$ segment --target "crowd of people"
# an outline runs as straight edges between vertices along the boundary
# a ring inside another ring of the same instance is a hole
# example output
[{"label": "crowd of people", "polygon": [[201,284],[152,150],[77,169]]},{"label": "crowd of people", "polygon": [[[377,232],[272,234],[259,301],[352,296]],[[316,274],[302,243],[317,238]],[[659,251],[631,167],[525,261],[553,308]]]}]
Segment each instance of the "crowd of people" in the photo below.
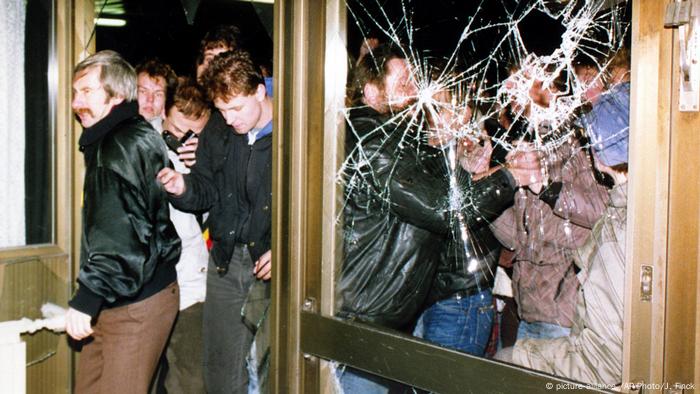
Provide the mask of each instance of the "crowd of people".
[{"label": "crowd of people", "polygon": [[[503,85],[511,88],[525,81],[524,98],[512,95],[489,110],[461,101],[463,94],[448,86],[438,90],[426,101],[417,85],[415,65],[402,47],[367,40],[349,75],[345,164],[341,170],[345,201],[343,205],[343,259],[337,283],[337,316],[399,330],[437,344],[484,357],[497,325],[503,287],[516,300],[519,322],[515,346],[505,347],[497,340],[495,358],[585,382],[613,384],[621,383],[622,306],[629,99],[629,54],[624,48],[604,59],[584,59],[570,65],[581,92],[571,88],[572,78],[561,77],[559,69],[518,64]],[[177,76],[169,65],[152,58],[133,67],[114,51],[101,51],[80,62],[74,70],[72,107],[84,130],[79,141],[86,165],[79,285],[66,316],[67,332],[81,347],[75,392],[116,392],[128,384],[130,393],[266,392],[266,352],[253,337],[264,334],[272,271],[271,241],[273,96],[271,77],[241,44],[240,31],[232,25],[211,30],[202,40],[192,76]],[[336,371],[345,393],[388,393],[393,383],[347,366]],[[582,105],[561,122],[540,116],[574,93]],[[558,141],[543,149],[541,135]],[[455,70],[439,70],[435,79]]]},{"label": "crowd of people", "polygon": [[[591,384],[617,385],[621,383],[622,353],[622,308],[629,101],[629,52],[624,47],[602,60],[580,56],[565,68],[530,57],[512,68],[510,76],[500,84],[505,100],[494,99],[486,112],[478,104],[462,105],[453,99],[460,94],[453,83],[434,90],[432,99],[426,100],[418,91],[416,64],[401,47],[374,42],[357,62],[349,80],[346,151],[347,156],[342,172],[345,189],[344,212],[344,259],[337,287],[339,316],[399,330],[437,344],[479,356],[487,356]],[[384,393],[395,389],[396,383],[349,367],[338,368],[339,382],[345,392]],[[495,299],[494,289],[515,299],[519,321],[514,346],[504,346],[496,322],[500,302]],[[495,353],[486,354],[496,328]],[[452,70],[439,70],[432,75],[460,74]],[[574,70],[570,79],[563,70]],[[573,111],[570,103],[580,103]]]},{"label": "crowd of people", "polygon": [[73,79],[73,110],[84,129],[79,142],[85,157],[86,172],[83,207],[83,230],[79,284],[66,317],[68,334],[82,346],[75,387],[77,392],[121,392],[125,384],[134,393],[239,393],[264,390],[264,384],[246,362],[256,333],[267,314],[271,273],[271,229],[272,119],[271,80],[241,45],[241,32],[234,26],[220,26],[208,32],[202,40],[193,76],[177,76],[170,66],[154,58],[132,67],[116,52],[105,50],[88,57],[76,66]]}]

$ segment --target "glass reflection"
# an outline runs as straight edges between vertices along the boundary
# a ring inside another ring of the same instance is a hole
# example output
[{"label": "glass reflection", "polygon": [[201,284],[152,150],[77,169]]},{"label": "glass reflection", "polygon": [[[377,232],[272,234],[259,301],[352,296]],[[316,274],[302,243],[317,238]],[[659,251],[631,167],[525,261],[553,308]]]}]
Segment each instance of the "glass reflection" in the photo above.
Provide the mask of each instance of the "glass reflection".
[{"label": "glass reflection", "polygon": [[[336,286],[338,316],[409,333],[437,344],[475,355],[495,358],[590,384],[614,386],[621,384],[622,306],[626,204],[626,172],[629,117],[629,4],[585,1],[555,2],[546,0],[482,2],[380,2],[347,0],[349,53],[353,59],[347,86],[345,160],[339,170],[338,181],[344,190],[341,217],[344,253]],[[517,315],[517,325],[506,323]]]}]

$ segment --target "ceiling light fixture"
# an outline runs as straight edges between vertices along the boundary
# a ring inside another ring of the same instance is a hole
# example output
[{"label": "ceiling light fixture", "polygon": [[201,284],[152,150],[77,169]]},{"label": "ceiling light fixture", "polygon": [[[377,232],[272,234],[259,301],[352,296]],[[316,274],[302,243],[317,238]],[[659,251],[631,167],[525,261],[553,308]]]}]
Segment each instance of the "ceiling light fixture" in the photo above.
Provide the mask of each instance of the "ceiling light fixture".
[{"label": "ceiling light fixture", "polygon": [[126,20],[122,19],[110,18],[95,18],[95,23],[97,26],[110,27],[122,27],[126,25]]}]

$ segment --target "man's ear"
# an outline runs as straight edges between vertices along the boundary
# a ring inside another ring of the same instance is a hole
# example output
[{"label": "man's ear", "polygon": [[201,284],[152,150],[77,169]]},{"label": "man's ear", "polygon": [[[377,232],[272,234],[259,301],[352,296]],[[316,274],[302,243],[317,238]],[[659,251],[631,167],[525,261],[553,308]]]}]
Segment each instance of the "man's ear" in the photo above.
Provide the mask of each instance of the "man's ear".
[{"label": "man's ear", "polygon": [[380,107],[381,92],[379,88],[376,84],[372,83],[366,83],[363,89],[363,94],[364,102],[369,106],[376,109]]},{"label": "man's ear", "polygon": [[266,95],[266,88],[264,84],[258,84],[258,85],[255,92],[255,96],[257,100],[261,102],[262,101],[265,99]]}]

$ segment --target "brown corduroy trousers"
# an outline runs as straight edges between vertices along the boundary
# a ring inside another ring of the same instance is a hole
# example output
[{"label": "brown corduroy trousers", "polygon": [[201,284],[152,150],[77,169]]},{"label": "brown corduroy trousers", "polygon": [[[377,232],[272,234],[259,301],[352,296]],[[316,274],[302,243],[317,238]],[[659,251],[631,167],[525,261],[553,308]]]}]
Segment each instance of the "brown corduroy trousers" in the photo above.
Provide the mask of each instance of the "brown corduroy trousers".
[{"label": "brown corduroy trousers", "polygon": [[123,393],[146,394],[157,364],[166,342],[179,308],[179,291],[176,281],[163,290],[144,300],[117,308],[106,309],[101,312],[93,329],[94,333],[83,346],[78,364],[75,389],[76,394],[91,393]]}]

